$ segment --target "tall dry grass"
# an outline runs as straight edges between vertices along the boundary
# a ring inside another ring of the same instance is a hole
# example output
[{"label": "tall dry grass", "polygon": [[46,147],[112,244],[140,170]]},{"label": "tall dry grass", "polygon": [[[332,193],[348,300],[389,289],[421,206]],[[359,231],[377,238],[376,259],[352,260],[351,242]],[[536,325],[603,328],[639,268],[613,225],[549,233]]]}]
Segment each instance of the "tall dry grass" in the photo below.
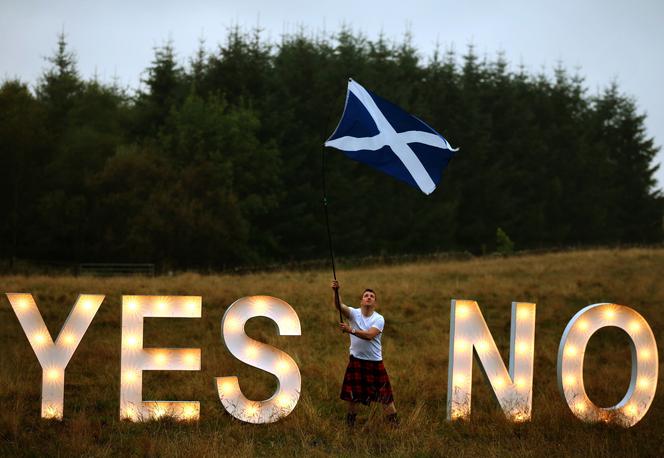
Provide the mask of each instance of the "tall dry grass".
[{"label": "tall dry grass", "polygon": [[[112,456],[129,455],[168,456],[267,455],[516,456],[564,455],[591,456],[659,456],[664,435],[664,396],[659,393],[645,418],[630,430],[581,423],[569,412],[556,387],[556,355],[562,331],[575,312],[590,303],[611,302],[632,306],[648,320],[661,347],[664,338],[664,249],[634,249],[622,251],[600,250],[507,258],[428,263],[343,270],[340,276],[345,303],[356,303],[364,286],[377,289],[380,308],[387,322],[383,339],[385,361],[393,386],[402,424],[395,430],[383,422],[380,407],[362,410],[356,428],[350,432],[344,425],[344,406],[338,395],[347,357],[347,336],[339,334],[330,300],[329,272],[281,272],[240,276],[203,276],[191,274],[151,279],[137,278],[1,277],[0,292],[32,292],[53,336],[59,330],[79,293],[103,293],[107,296],[66,371],[65,420],[60,422],[39,419],[41,369],[6,298],[0,299],[0,451],[3,455]],[[477,299],[506,362],[509,343],[510,304],[513,300],[537,302],[536,352],[532,423],[516,425],[506,422],[475,363],[472,421],[464,425],[445,422],[450,299]],[[246,396],[257,399],[268,397],[276,386],[273,377],[236,361],[221,341],[220,321],[226,307],[241,296],[265,294],[283,298],[295,308],[303,325],[301,337],[279,337],[267,320],[258,318],[248,322],[248,334],[285,350],[297,361],[303,378],[302,397],[293,414],[273,425],[251,425],[238,422],[225,412],[217,397],[212,377],[237,374]],[[118,420],[121,311],[121,294],[190,294],[204,296],[202,319],[146,319],[145,347],[201,347],[203,369],[199,372],[151,372],[144,377],[144,399],[201,400],[201,421],[188,425],[167,420],[135,425]],[[612,405],[622,397],[629,383],[630,357],[625,333],[607,328],[591,339],[586,357],[585,382],[592,400],[600,405]]]}]

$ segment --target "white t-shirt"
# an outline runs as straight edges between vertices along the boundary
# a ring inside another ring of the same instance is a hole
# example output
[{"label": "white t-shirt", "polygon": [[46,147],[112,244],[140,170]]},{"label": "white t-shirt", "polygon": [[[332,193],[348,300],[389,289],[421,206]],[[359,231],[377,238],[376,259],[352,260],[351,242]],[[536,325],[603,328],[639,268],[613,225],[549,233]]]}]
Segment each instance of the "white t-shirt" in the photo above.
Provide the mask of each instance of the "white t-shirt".
[{"label": "white t-shirt", "polygon": [[361,308],[355,308],[349,307],[350,313],[350,326],[357,330],[366,331],[373,327],[377,328],[381,332],[371,340],[362,339],[350,333],[350,354],[359,359],[374,361],[382,361],[382,353],[381,338],[384,327],[385,321],[382,315],[374,311],[369,317],[365,317],[362,313]]}]

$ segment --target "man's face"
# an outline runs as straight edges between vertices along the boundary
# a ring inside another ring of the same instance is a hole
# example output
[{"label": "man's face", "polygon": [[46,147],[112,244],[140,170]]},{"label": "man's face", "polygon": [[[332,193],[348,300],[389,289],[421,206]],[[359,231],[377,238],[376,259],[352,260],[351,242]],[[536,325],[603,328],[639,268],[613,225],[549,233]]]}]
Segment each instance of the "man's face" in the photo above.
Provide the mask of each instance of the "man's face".
[{"label": "man's face", "polygon": [[375,293],[374,293],[370,291],[365,291],[362,296],[361,301],[361,306],[364,307],[370,308],[374,308],[376,304],[376,298]]}]

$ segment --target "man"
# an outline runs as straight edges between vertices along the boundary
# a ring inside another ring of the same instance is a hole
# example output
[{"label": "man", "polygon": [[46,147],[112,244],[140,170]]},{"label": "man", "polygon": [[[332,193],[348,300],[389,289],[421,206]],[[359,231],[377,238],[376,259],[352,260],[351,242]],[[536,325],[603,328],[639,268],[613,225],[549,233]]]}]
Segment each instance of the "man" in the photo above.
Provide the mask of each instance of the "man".
[{"label": "man", "polygon": [[375,311],[377,305],[375,292],[371,289],[365,289],[362,294],[360,308],[349,307],[342,303],[341,298],[337,301],[336,296],[339,291],[339,284],[336,280],[331,283],[334,294],[333,299],[335,306],[340,313],[348,319],[349,323],[340,322],[341,331],[350,335],[350,360],[345,373],[340,397],[347,402],[348,409],[347,418],[347,424],[352,427],[355,423],[358,403],[369,405],[373,400],[382,403],[388,420],[394,424],[398,424],[398,419],[389,378],[382,361],[381,337],[385,321],[382,315]]}]

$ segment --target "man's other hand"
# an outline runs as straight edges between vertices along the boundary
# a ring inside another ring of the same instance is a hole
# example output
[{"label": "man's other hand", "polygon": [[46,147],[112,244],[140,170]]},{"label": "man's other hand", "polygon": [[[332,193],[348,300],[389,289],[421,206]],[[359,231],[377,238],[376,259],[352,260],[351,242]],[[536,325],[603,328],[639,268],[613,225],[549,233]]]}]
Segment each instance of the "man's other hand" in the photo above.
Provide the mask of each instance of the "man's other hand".
[{"label": "man's other hand", "polygon": [[346,333],[350,333],[352,329],[351,326],[345,323],[341,322],[339,325],[341,330]]}]

